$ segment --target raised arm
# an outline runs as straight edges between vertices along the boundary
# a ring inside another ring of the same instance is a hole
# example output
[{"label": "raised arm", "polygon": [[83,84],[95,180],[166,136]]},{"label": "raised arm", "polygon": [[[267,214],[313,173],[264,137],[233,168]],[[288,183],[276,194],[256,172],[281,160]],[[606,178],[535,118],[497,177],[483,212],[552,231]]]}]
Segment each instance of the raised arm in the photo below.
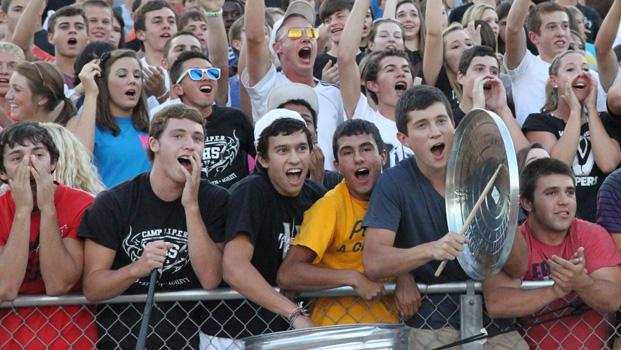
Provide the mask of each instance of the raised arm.
[{"label": "raised arm", "polygon": [[[229,90],[228,57],[228,44],[227,35],[221,13],[220,15],[212,15],[206,16],[207,29],[209,34],[207,37],[207,43],[209,50],[209,57],[212,63],[215,67],[220,68],[222,73],[220,78],[217,83],[217,88],[216,103],[220,106],[226,106],[228,100]],[[202,9],[210,13],[216,13],[221,10],[225,0],[201,0]]]},{"label": "raised arm", "polygon": [[370,4],[370,0],[356,0],[349,16],[341,37],[348,39],[340,41],[338,55],[338,68],[341,84],[341,94],[345,111],[348,118],[352,118],[361,95],[360,90],[360,83],[361,81],[359,68],[356,62],[356,57],[366,14]]},{"label": "raised arm", "polygon": [[600,81],[605,92],[612,86],[619,71],[619,63],[613,50],[613,44],[619,29],[619,24],[621,20],[621,0],[615,0],[611,6],[608,13],[604,19],[596,38],[595,42],[596,56]]},{"label": "raised arm", "polygon": [[186,177],[186,181],[181,199],[184,210],[188,233],[188,248],[191,265],[203,288],[208,289],[216,288],[220,283],[222,279],[222,256],[221,252],[222,246],[217,246],[211,238],[201,215],[198,200],[198,195],[201,178],[201,155],[195,153],[190,160],[192,165],[192,174],[188,173],[186,169],[182,168]]},{"label": "raised arm", "polygon": [[16,298],[24,279],[28,263],[31,216],[33,205],[32,191],[30,187],[30,177],[28,163],[28,159],[24,158],[16,177],[11,184],[11,194],[15,203],[15,212],[7,240],[4,246],[0,247],[0,263],[4,268],[0,269],[0,301],[10,301]]},{"label": "raised arm", "polygon": [[528,9],[530,4],[530,0],[515,0],[509,11],[507,18],[506,33],[506,49],[504,58],[507,69],[512,70],[518,67],[526,53],[527,47],[527,39],[524,30],[524,24],[528,13]]},{"label": "raised arm", "polygon": [[46,3],[46,0],[30,0],[24,9],[16,25],[14,32],[13,31],[11,41],[18,46],[22,48],[27,57],[30,53],[33,45],[33,40],[37,27],[37,21],[40,20],[40,15]]},{"label": "raised arm", "polygon": [[425,16],[426,31],[425,34],[425,42],[423,62],[423,75],[425,84],[435,86],[440,72],[444,62],[444,47],[442,33],[442,1],[428,1]]},{"label": "raised arm", "polygon": [[246,4],[246,10],[244,16],[244,21],[245,39],[243,45],[246,45],[246,51],[247,57],[252,57],[252,64],[246,65],[249,77],[249,82],[250,86],[254,86],[268,71],[272,64],[265,36],[265,5],[263,0],[248,0]]},{"label": "raised arm", "polygon": [[608,174],[614,171],[621,162],[621,148],[618,142],[614,138],[610,137],[605,127],[597,110],[597,83],[590,74],[589,76],[591,83],[591,92],[585,101],[588,117],[588,123],[590,134],[591,145],[595,162],[603,173]]},{"label": "raised arm", "polygon": [[386,0],[384,6],[383,18],[387,18],[396,19],[396,9],[398,1],[399,0]]},{"label": "raised arm", "polygon": [[[246,234],[240,233],[232,240],[225,245],[223,259],[223,272],[224,280],[233,288],[252,301],[273,312],[287,318],[298,306],[283,295],[274,290],[258,271],[251,263],[252,256],[254,252],[254,247]],[[302,317],[298,317],[294,325],[295,328],[306,326],[311,324],[310,318]]]},{"label": "raised arm", "polygon": [[79,117],[74,117],[67,123],[67,127],[82,143],[89,151],[93,152],[95,140],[96,114],[97,112],[97,98],[99,90],[95,80],[100,77],[101,71],[98,60],[93,60],[84,66],[79,75],[81,83],[84,87],[85,95],[82,112]]},{"label": "raised arm", "polygon": [[[43,167],[37,159],[33,158],[32,162],[34,170],[33,174],[37,190],[36,198],[41,217],[39,238],[40,242],[39,249],[39,264],[47,295],[56,296],[66,294],[79,281],[82,274],[83,264],[83,244],[81,240],[71,237],[63,237],[60,231],[54,199],[54,195],[56,190],[50,170]],[[76,224],[69,228],[75,231],[88,205],[84,206],[73,222]]]}]

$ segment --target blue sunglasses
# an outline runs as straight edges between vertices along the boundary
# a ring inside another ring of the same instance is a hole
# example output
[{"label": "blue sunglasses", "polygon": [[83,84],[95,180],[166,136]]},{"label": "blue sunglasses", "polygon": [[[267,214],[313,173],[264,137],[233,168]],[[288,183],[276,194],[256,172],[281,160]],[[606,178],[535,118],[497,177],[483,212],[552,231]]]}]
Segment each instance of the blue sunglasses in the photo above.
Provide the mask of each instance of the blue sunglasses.
[{"label": "blue sunglasses", "polygon": [[211,67],[212,68],[192,68],[188,69],[180,76],[176,82],[177,85],[183,80],[186,75],[190,77],[191,80],[195,81],[199,81],[205,78],[212,80],[218,80],[221,76],[221,71],[219,68],[215,68]]}]

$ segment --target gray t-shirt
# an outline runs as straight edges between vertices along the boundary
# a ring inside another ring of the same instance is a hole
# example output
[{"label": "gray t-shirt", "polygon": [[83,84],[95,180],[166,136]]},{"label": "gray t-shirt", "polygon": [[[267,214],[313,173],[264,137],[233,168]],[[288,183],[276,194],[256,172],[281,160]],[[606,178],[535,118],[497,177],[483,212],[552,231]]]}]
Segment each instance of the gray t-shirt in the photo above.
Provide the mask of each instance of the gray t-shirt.
[{"label": "gray t-shirt", "polygon": [[[444,198],[435,190],[429,181],[421,172],[416,164],[415,157],[411,157],[384,172],[380,178],[374,190],[362,226],[386,229],[396,232],[394,246],[400,248],[408,248],[439,239],[448,232]],[[406,322],[410,326],[418,328],[429,328],[434,329],[445,327],[448,323],[459,330],[459,295],[429,294],[429,299],[425,298],[416,315]],[[444,271],[439,278],[434,277],[434,272],[441,262],[432,261],[412,271],[417,283],[433,284],[465,281],[469,278],[455,260],[448,263]]]}]

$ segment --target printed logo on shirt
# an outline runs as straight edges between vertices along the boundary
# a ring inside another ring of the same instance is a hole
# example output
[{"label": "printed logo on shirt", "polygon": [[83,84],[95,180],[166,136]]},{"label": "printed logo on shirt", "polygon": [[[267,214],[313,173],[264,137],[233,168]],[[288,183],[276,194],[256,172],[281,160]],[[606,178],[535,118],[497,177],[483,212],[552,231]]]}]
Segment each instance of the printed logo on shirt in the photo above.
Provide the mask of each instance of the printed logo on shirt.
[{"label": "printed logo on shirt", "polygon": [[532,279],[535,280],[548,280],[549,278],[550,272],[550,268],[546,260],[541,262],[531,264],[531,271]]},{"label": "printed logo on shirt", "polygon": [[282,251],[282,258],[284,259],[287,253],[290,246],[291,241],[295,238],[300,229],[300,225],[295,225],[295,222],[288,223],[283,221],[283,232],[279,234],[278,239],[279,245],[278,249]]},{"label": "printed logo on shirt", "polygon": [[593,152],[592,151],[590,137],[590,132],[588,131],[583,135],[581,135],[579,140],[577,154],[575,158],[574,157],[573,168],[574,174],[577,176],[588,176],[591,172],[593,168],[594,162]]},{"label": "printed logo on shirt", "polygon": [[362,225],[362,220],[357,220],[354,225],[350,234],[348,238],[348,241],[337,248],[337,253],[346,253],[348,250],[348,245],[350,245],[350,252],[362,252],[364,247],[363,239],[365,231]]},{"label": "printed logo on shirt", "polygon": [[149,243],[154,241],[163,240],[174,245],[168,252],[162,270],[162,274],[174,274],[178,272],[189,263],[188,242],[188,235],[187,231],[170,228],[145,230],[133,234],[133,228],[130,226],[129,232],[123,241],[122,246],[123,250],[132,261],[137,261],[142,254],[145,246]]},{"label": "printed logo on shirt", "polygon": [[400,162],[405,159],[413,156],[413,153],[402,145],[399,145],[396,147],[389,143],[384,143],[385,149],[388,155],[388,160],[383,168],[387,169],[396,165]]},{"label": "printed logo on shirt", "polygon": [[223,135],[211,136],[207,136],[205,139],[203,155],[203,171],[208,177],[212,176],[216,176],[224,172],[229,167],[232,165],[240,149],[240,142],[234,129],[232,137]]}]

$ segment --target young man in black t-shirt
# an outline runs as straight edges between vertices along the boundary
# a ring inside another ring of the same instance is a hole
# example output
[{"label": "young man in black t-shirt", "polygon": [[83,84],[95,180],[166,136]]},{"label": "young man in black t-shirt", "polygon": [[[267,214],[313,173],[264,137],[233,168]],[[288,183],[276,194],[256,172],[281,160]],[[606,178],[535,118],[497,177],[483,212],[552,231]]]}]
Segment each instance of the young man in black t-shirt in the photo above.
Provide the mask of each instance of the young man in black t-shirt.
[{"label": "young man in black t-shirt", "polygon": [[235,316],[245,325],[244,336],[285,330],[290,327],[283,317],[287,317],[294,328],[313,326],[303,309],[287,298],[273,289],[278,269],[286,254],[290,243],[297,233],[303,218],[303,213],[326,192],[321,186],[306,178],[310,162],[310,153],[312,149],[311,136],[298,112],[282,109],[275,109],[263,116],[257,123],[255,131],[257,141],[257,173],[247,177],[232,187],[230,209],[227,220],[226,237],[227,243],[224,250],[223,261],[224,278],[227,283],[246,297],[261,306],[255,309],[246,305],[236,311]]},{"label": "young man in black t-shirt", "polygon": [[255,148],[253,142],[252,126],[244,113],[238,109],[216,106],[214,102],[217,90],[217,80],[220,74],[218,69],[213,67],[208,58],[201,53],[193,52],[187,52],[180,55],[173,64],[170,71],[173,93],[179,97],[184,104],[198,109],[205,121],[205,131],[204,150],[202,155],[203,171],[211,183],[228,188],[249,174],[248,161],[248,155],[255,157]]},{"label": "young man in black t-shirt", "polygon": [[[152,270],[159,269],[157,290],[174,291],[199,288],[215,288],[221,282],[221,253],[228,195],[225,190],[200,179],[200,157],[204,143],[204,132],[201,115],[195,109],[175,104],[157,113],[151,125],[149,140],[149,154],[153,162],[152,170],[100,194],[85,215],[77,235],[86,239],[83,283],[85,296],[92,301],[104,300],[123,294],[146,293],[149,285],[149,275]],[[157,303],[152,315],[153,335],[148,337],[147,348],[160,349],[194,349],[198,347],[198,324],[202,318],[195,303]],[[97,315],[100,337],[97,348],[134,348],[141,318],[141,304],[129,309],[126,305],[114,305],[99,308]]]}]

